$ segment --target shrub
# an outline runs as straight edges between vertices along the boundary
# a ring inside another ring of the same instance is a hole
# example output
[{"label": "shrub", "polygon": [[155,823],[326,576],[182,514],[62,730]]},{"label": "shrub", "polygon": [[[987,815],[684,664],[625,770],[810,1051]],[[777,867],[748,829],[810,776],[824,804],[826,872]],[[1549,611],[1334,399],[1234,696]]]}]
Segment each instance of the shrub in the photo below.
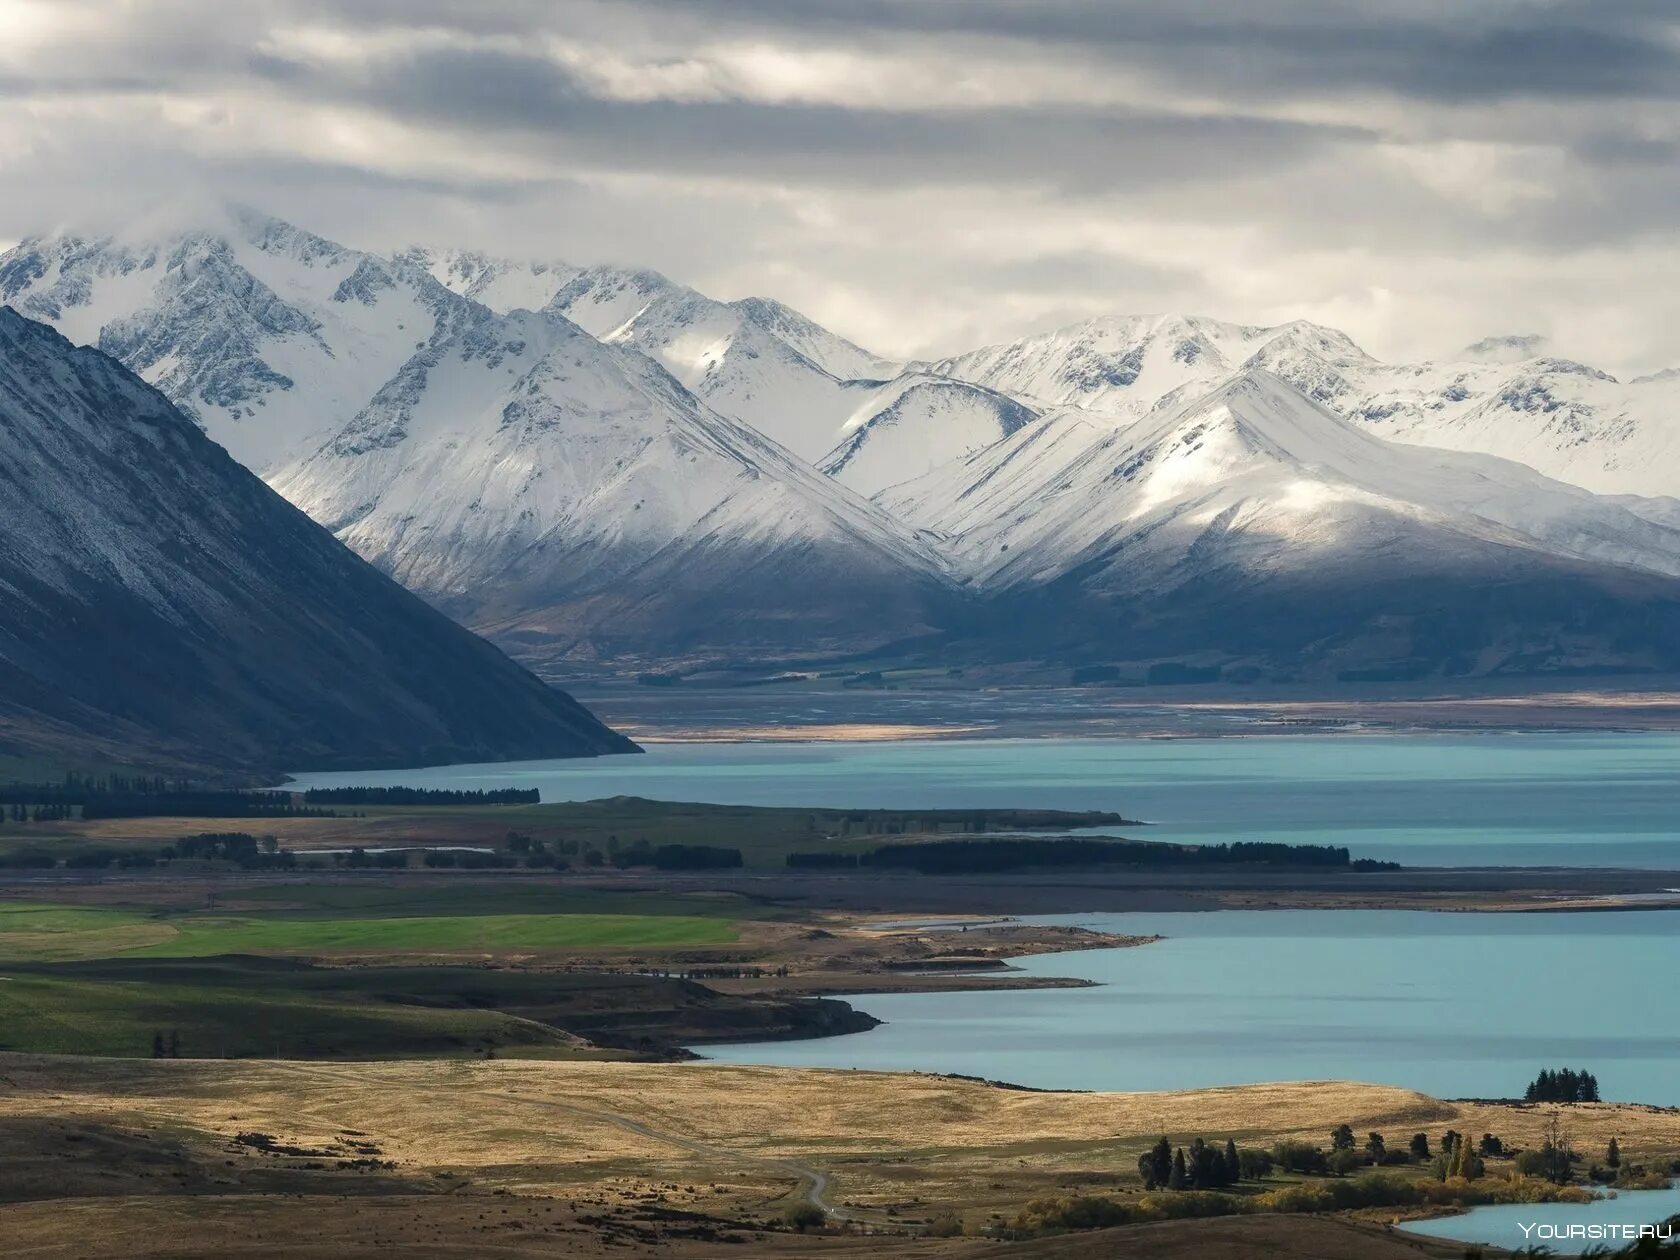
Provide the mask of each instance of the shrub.
[{"label": "shrub", "polygon": [[1276,1144],[1272,1151],[1272,1157],[1277,1165],[1286,1171],[1300,1173],[1322,1173],[1327,1171],[1327,1161],[1321,1149],[1305,1141],[1283,1141]]},{"label": "shrub", "polygon": [[930,1237],[958,1237],[964,1233],[963,1223],[960,1217],[953,1212],[945,1212],[937,1215],[932,1219],[924,1232]]},{"label": "shrub", "polygon": [[[1099,1196],[1063,1196],[1032,1200],[1024,1206],[1016,1220],[1017,1228],[1032,1232],[1060,1230],[1098,1229],[1129,1223],[1137,1218],[1132,1210],[1110,1198]],[[1174,1198],[1193,1197],[1188,1195],[1181,1195]]]},{"label": "shrub", "polygon": [[1176,1193],[1147,1195],[1140,1199],[1138,1206],[1148,1219],[1169,1220],[1225,1216],[1250,1211],[1247,1200],[1223,1193],[1203,1191],[1188,1191]]},{"label": "shrub", "polygon": [[1344,1177],[1365,1165],[1365,1157],[1355,1150],[1344,1148],[1339,1148],[1332,1151],[1325,1162],[1330,1173],[1338,1177]]},{"label": "shrub", "polygon": [[784,1223],[790,1228],[802,1233],[809,1229],[820,1228],[827,1222],[826,1214],[819,1208],[807,1201],[793,1206],[784,1215]]}]

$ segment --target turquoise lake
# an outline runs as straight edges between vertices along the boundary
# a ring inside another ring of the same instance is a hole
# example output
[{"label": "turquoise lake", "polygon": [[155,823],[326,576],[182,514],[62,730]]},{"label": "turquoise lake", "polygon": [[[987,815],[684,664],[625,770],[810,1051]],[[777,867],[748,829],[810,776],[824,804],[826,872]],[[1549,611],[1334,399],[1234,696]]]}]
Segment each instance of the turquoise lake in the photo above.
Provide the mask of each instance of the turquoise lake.
[{"label": "turquoise lake", "polygon": [[[1576,1254],[1593,1247],[1621,1247],[1637,1238],[1637,1226],[1658,1226],[1680,1211],[1680,1188],[1663,1190],[1626,1192],[1588,1204],[1496,1205],[1477,1207],[1464,1214],[1411,1223],[1400,1227],[1410,1234],[1514,1250],[1527,1247],[1545,1247],[1558,1254]],[[1595,1226],[1616,1232],[1582,1236],[1582,1227]],[[1631,1238],[1621,1231],[1633,1229]],[[1662,1236],[1673,1237],[1672,1230]]]},{"label": "turquoise lake", "polygon": [[624,795],[739,804],[910,807],[1009,806],[1112,810],[1152,824],[1133,832],[1143,838],[1191,842],[1239,839],[1346,845],[1356,855],[1419,865],[1598,865],[1680,870],[1680,733],[1350,735],[1146,740],[1119,738],[894,741],[879,743],[726,743],[650,744],[644,756],[300,775],[295,785],[397,784],[437,787],[538,787],[547,801]]},{"label": "turquoise lake", "polygon": [[847,1000],[887,1022],[868,1032],[823,1039],[698,1047],[706,1057],[726,1062],[961,1073],[1043,1088],[1148,1091],[1287,1080],[1349,1079],[1405,1086],[1443,1097],[1517,1097],[1541,1067],[1573,1065],[1594,1071],[1606,1099],[1680,1106],[1680,1005],[1673,1001],[1673,977],[1680,972],[1680,911],[1492,914],[1391,911],[1278,910],[1052,916],[1029,919],[1167,938],[1139,947],[1030,957],[1014,964],[1028,974],[1084,978],[1098,987],[986,992],[861,995]]}]

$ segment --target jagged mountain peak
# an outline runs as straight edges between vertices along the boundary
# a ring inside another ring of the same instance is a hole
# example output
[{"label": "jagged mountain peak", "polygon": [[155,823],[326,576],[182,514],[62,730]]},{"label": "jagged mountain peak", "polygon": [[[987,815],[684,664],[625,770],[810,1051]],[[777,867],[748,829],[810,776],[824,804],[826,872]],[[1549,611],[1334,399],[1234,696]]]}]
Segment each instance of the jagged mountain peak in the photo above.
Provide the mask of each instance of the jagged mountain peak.
[{"label": "jagged mountain peak", "polygon": [[1079,405],[1126,419],[1145,413],[1166,397],[1187,387],[1208,386],[1249,362],[1299,377],[1323,376],[1341,366],[1367,363],[1369,357],[1342,333],[1302,320],[1274,327],[1238,324],[1198,315],[1171,313],[1098,317],[1004,345],[993,346],[938,362],[931,370],[995,388],[1036,406]]},{"label": "jagged mountain peak", "polygon": [[117,236],[32,238],[0,257],[0,296],[27,316],[47,320],[79,344],[97,345],[154,384],[246,465],[264,471],[314,443],[362,406],[415,349],[470,315],[471,302],[447,290],[418,264],[350,249],[270,215],[234,203],[186,212],[177,206],[136,221]]},{"label": "jagged mountain peak", "polygon": [[516,259],[474,250],[414,245],[393,255],[395,261],[422,269],[449,290],[502,314],[517,309],[540,309],[551,303],[557,291],[579,274],[579,267],[558,259]]},{"label": "jagged mountain peak", "polygon": [[903,366],[874,354],[822,326],[800,312],[775,299],[751,297],[732,302],[731,306],[759,326],[777,337],[827,373],[841,380],[883,380],[898,375]]}]

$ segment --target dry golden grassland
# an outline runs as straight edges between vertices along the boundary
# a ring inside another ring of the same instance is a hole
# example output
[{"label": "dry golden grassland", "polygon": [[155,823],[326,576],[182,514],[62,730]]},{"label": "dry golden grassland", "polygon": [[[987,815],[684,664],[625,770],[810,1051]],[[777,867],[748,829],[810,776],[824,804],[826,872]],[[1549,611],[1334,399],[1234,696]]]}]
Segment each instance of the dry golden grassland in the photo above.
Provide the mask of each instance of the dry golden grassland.
[{"label": "dry golden grassland", "polygon": [[[910,1231],[943,1212],[956,1212],[972,1230],[1042,1195],[1131,1193],[1137,1156],[1157,1135],[1231,1137],[1245,1147],[1296,1136],[1323,1144],[1336,1123],[1385,1132],[1396,1145],[1416,1131],[1494,1132],[1512,1144],[1537,1146],[1556,1108],[1445,1102],[1402,1089],[1337,1082],[1236,1087],[1171,1093],[1037,1093],[939,1077],[695,1064],[468,1062],[315,1063],[67,1059],[14,1056],[0,1059],[0,1166],[9,1170],[7,1197],[74,1202],[83,1220],[103,1219],[110,1203],[143,1197],[145,1214],[184,1221],[215,1216],[220,1231],[272,1218],[297,1193],[325,1203],[349,1194],[364,1228],[355,1238],[396,1240],[405,1218],[414,1243],[494,1228],[534,1247],[624,1230],[624,1246],[708,1247],[707,1233],[748,1231],[813,1195],[854,1230]],[[1680,1112],[1606,1104],[1561,1108],[1578,1149],[1596,1153],[1614,1134],[1634,1161],[1680,1151]],[[69,1205],[35,1202],[0,1207],[0,1231],[59,1246]],[[938,1244],[898,1238],[884,1254],[943,1254],[939,1246],[977,1246],[971,1239]],[[711,1222],[692,1235],[669,1223],[636,1223],[675,1211],[701,1214]],[[1216,1222],[1181,1222],[1162,1237],[1216,1230]],[[806,1244],[767,1234],[756,1241],[801,1253]],[[1232,1238],[1281,1226],[1228,1222]],[[392,1214],[391,1196],[416,1199],[421,1207]],[[1369,1248],[1299,1254],[1380,1255]],[[270,1151],[240,1135],[266,1134]],[[228,1194],[248,1205],[230,1215]]]}]

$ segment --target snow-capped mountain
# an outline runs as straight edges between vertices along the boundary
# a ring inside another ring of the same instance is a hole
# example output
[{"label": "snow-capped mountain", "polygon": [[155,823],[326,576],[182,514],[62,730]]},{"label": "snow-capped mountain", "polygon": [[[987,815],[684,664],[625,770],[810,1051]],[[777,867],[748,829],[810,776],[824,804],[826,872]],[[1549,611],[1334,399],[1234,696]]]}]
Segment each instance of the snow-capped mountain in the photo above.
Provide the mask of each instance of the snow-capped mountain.
[{"label": "snow-capped mountain", "polygon": [[1272,362],[1301,347],[1325,364],[1361,364],[1369,358],[1341,333],[1303,322],[1275,327],[1239,325],[1199,316],[1147,315],[1097,318],[1015,342],[987,347],[928,365],[931,372],[980,383],[1037,406],[1075,406],[1124,419],[1134,418],[1177,390],[1209,385],[1246,366],[1270,366],[1250,361],[1270,346]]},{"label": "snow-capped mountain", "polygon": [[1529,336],[1490,338],[1468,349],[1463,360],[1394,365],[1374,359],[1339,332],[1302,321],[1270,328],[1228,324],[1191,315],[1103,318],[943,360],[930,369],[1000,390],[1032,405],[1076,406],[1120,425],[1204,390],[1235,371],[1263,368],[1339,414],[1397,441],[1492,454],[1521,462],[1557,479],[1605,493],[1664,495],[1680,491],[1680,380],[1659,374],[1625,383],[1597,369],[1555,356],[1523,357],[1545,345]]},{"label": "snow-capped mountain", "polygon": [[[451,613],[532,658],[631,663],[840,657],[940,635],[982,659],[1149,659],[1194,643],[1286,673],[1292,660],[1358,669],[1387,652],[1427,668],[1571,667],[1590,659],[1650,666],[1680,563],[1680,373],[1619,381],[1525,336],[1490,337],[1442,363],[1385,364],[1333,329],[1302,321],[1267,328],[1179,314],[1104,318],[925,364],[891,363],[770,298],[719,301],[651,271],[420,247],[387,257],[347,248],[253,211],[232,210],[186,226],[138,225],[118,238],[63,235],[27,241],[0,257],[0,299],[120,358],[199,419],[209,433],[371,561]],[[1233,638],[1245,623],[1263,628],[1263,648]],[[1582,609],[1567,633],[1559,602],[1566,593]]]},{"label": "snow-capped mountain", "polygon": [[1001,393],[949,378],[909,370],[869,392],[855,412],[841,427],[842,441],[816,462],[819,469],[862,494],[870,496],[1000,441],[1036,419],[1039,413]]},{"label": "snow-capped mountain", "polygon": [[823,327],[794,309],[772,299],[753,297],[739,300],[728,304],[751,322],[773,335],[831,376],[841,380],[883,381],[896,376],[903,370],[904,365],[873,354]]},{"label": "snow-capped mountain", "polygon": [[255,211],[231,208],[185,227],[125,238],[68,235],[28,239],[0,256],[0,300],[32,318],[51,323],[75,343],[100,347],[158,388],[248,467],[262,471],[296,454],[355,413],[418,348],[455,327],[471,306],[413,261],[391,260],[343,247]]},{"label": "snow-capped mountain", "polygon": [[857,366],[869,356],[777,304],[753,300],[734,304],[719,302],[651,271],[605,266],[588,268],[558,292],[549,306],[606,343],[633,347],[657,361],[715,410],[752,426],[807,461],[821,458],[843,435],[843,428],[880,381],[843,379],[822,367],[819,358],[840,366]]},{"label": "snow-capped mountain", "polygon": [[[1072,409],[1054,413],[988,449],[882,494],[882,504],[941,539],[956,573],[995,599],[1025,601],[1036,610],[1040,639],[1080,653],[1107,651],[1117,658],[1203,649],[1276,660],[1316,657],[1350,670],[1383,655],[1479,668],[1488,652],[1541,658],[1558,669],[1603,650],[1625,600],[1643,603],[1667,626],[1680,614],[1680,531],[1501,459],[1384,442],[1337,416],[1266,371],[1248,368],[1208,391],[1120,429]],[[1632,657],[1648,665],[1680,657],[1644,635]]]},{"label": "snow-capped mountain", "polygon": [[103,353],[73,346],[51,328],[0,310],[0,573],[0,749],[92,762],[297,768],[575,755],[634,750],[585,710],[366,565],[230,458],[162,396]]},{"label": "snow-capped mountain", "polygon": [[330,443],[274,478],[275,487],[369,560],[460,618],[535,657],[701,659],[722,654],[759,658],[868,650],[926,630],[943,586],[938,561],[884,513],[747,426],[710,409],[646,355],[595,339],[553,310],[482,316],[470,329],[420,352]]},{"label": "snow-capped mountain", "polygon": [[502,314],[517,309],[541,309],[554,299],[555,293],[579,274],[580,268],[560,260],[519,260],[493,256],[479,251],[416,247],[396,254],[394,262],[418,266],[450,290]]}]

